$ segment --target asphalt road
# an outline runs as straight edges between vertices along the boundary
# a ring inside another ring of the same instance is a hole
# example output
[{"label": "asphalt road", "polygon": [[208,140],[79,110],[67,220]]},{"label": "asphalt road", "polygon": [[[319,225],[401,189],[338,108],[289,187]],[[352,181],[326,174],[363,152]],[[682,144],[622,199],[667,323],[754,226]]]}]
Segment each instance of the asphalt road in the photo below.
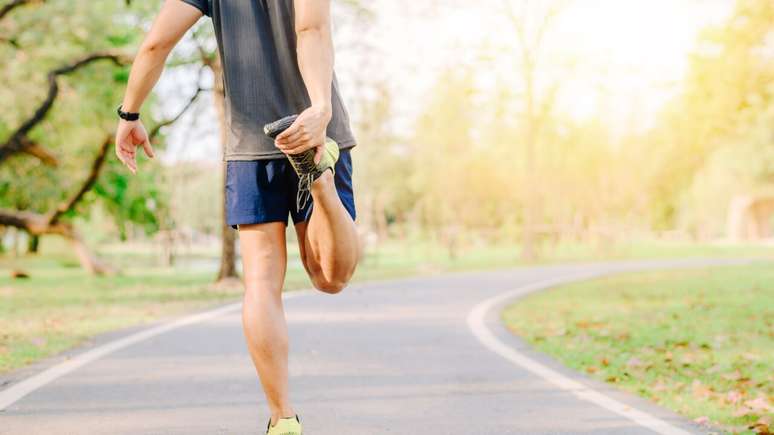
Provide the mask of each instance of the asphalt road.
[{"label": "asphalt road", "polygon": [[[473,332],[467,321],[472,309],[482,301],[511,290],[515,296],[538,289],[528,285],[549,279],[649,269],[705,267],[733,262],[728,260],[679,260],[534,267],[494,272],[457,274],[354,285],[335,296],[306,290],[285,300],[291,342],[290,383],[292,401],[309,435],[442,434],[646,434],[654,431],[552,382],[490,350]],[[183,325],[120,348],[43,384],[0,411],[0,434],[262,434],[268,414],[263,395],[245,346],[238,305],[202,321]],[[485,324],[498,340],[525,357],[637,411],[642,411],[674,428],[662,433],[702,433],[700,428],[670,412],[577,374],[530,350],[521,340],[509,334],[497,319],[505,299],[486,310]],[[0,395],[43,370],[143,330],[148,326],[101,335],[87,345],[16,372],[0,376]]]}]

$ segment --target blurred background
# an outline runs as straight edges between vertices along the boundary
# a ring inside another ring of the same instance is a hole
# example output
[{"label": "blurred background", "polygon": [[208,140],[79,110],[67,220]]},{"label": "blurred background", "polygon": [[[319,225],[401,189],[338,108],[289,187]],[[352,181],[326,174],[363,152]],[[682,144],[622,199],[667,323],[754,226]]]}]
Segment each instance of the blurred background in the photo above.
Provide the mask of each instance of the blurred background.
[{"label": "blurred background", "polygon": [[[708,256],[771,256],[774,207],[774,3],[770,0],[490,0],[484,1],[334,0],[336,68],[359,144],[353,153],[359,229],[365,254],[356,280],[547,262],[626,258]],[[0,340],[0,369],[8,370],[67,347],[94,333],[169,315],[240,294],[237,234],[223,223],[223,166],[221,161],[223,104],[219,62],[210,21],[204,18],[176,49],[143,115],[161,159],[141,159],[137,177],[126,171],[113,154],[112,137],[132,58],[159,7],[159,1],[5,0],[0,3],[0,290],[4,323]],[[288,288],[308,286],[291,231]]]},{"label": "blurred background", "polygon": [[[367,257],[384,249],[423,250],[422,259],[454,259],[499,246],[497,262],[595,255],[632,255],[633,243],[644,249],[660,241],[670,245],[767,243],[774,223],[774,6],[769,0],[558,1],[416,2],[386,1],[335,1],[337,69],[360,145],[355,153],[358,218]],[[113,108],[122,98],[131,58],[159,3],[135,0],[130,2],[16,1],[4,6],[1,27],[0,193],[3,260],[42,252],[62,238],[84,268],[98,273],[126,266],[110,256],[153,254],[156,263],[172,266],[179,262],[232,276],[235,262],[234,249],[220,249],[221,239],[233,245],[234,234],[222,225],[221,117],[220,72],[210,22],[206,19],[178,46],[151,101],[145,107],[145,119],[163,153],[160,161],[142,163],[139,176],[131,177],[115,159],[108,143],[115,123]]]}]

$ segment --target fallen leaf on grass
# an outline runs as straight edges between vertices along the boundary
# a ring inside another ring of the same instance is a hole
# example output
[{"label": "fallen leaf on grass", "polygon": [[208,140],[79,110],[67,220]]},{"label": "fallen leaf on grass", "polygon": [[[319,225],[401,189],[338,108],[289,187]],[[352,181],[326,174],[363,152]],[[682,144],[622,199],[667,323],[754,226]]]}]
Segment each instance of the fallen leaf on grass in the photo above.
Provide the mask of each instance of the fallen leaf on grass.
[{"label": "fallen leaf on grass", "polygon": [[746,401],[745,400],[744,405],[754,410],[759,411],[770,411],[774,412],[774,408],[772,408],[767,399],[763,396],[759,396],[755,399]]},{"label": "fallen leaf on grass", "polygon": [[586,368],[586,372],[591,374],[596,373],[599,369],[596,367],[594,366],[590,366]]},{"label": "fallen leaf on grass", "polygon": [[580,329],[588,329],[599,328],[605,326],[606,324],[605,322],[601,322],[589,321],[582,320],[575,323],[575,326]]},{"label": "fallen leaf on grass", "polygon": [[742,406],[733,413],[732,416],[735,417],[739,418],[740,417],[744,417],[748,416],[755,415],[755,413],[751,408],[744,406]]},{"label": "fallen leaf on grass", "polygon": [[694,380],[692,384],[692,393],[694,397],[699,398],[706,398],[711,397],[713,392],[711,388],[702,384],[699,380]]},{"label": "fallen leaf on grass", "polygon": [[29,340],[33,345],[39,348],[41,348],[46,345],[47,340],[43,337],[33,337]]},{"label": "fallen leaf on grass", "polygon": [[659,380],[656,384],[653,385],[652,390],[656,392],[660,392],[668,390],[669,388],[663,381]]},{"label": "fallen leaf on grass", "polygon": [[738,369],[733,372],[721,375],[721,377],[727,380],[732,381],[736,381],[742,378],[741,372]]},{"label": "fallen leaf on grass", "polygon": [[743,396],[741,392],[734,390],[732,390],[727,393],[725,397],[726,402],[730,403],[731,404],[736,404],[740,402]]},{"label": "fallen leaf on grass", "polygon": [[714,374],[720,371],[723,368],[719,365],[717,363],[706,370],[706,373],[710,374]]},{"label": "fallen leaf on grass", "polygon": [[688,367],[689,366],[695,362],[695,357],[691,354],[685,354],[681,357],[680,361],[684,367]]},{"label": "fallen leaf on grass", "polygon": [[771,426],[771,419],[767,417],[762,417],[753,424],[749,426],[749,429],[754,430],[757,434],[762,435],[770,435],[772,434],[770,426]]},{"label": "fallen leaf on grass", "polygon": [[547,333],[546,335],[552,337],[558,337],[566,335],[567,331],[565,328],[561,328],[559,329],[553,330]]}]

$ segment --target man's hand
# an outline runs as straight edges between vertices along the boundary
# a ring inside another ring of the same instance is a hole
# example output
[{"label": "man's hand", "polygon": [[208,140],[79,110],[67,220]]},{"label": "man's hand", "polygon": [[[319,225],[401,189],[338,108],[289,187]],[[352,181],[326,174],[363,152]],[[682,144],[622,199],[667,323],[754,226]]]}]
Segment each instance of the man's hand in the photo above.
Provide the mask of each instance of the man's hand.
[{"label": "man's hand", "polygon": [[314,106],[307,109],[300,114],[293,124],[276,138],[275,143],[276,147],[287,154],[299,154],[311,148],[317,148],[314,162],[318,163],[322,155],[323,148],[326,138],[326,130],[332,116],[332,112],[329,106],[324,107]]},{"label": "man's hand", "polygon": [[115,144],[116,148],[115,150],[118,158],[135,175],[137,170],[136,157],[136,148],[142,146],[146,155],[151,158],[156,157],[149,141],[148,135],[143,125],[140,121],[131,121],[121,120],[117,128]]},{"label": "man's hand", "polygon": [[[179,0],[166,0],[143,42],[133,63],[128,82],[126,93],[121,106],[124,110],[132,112],[139,112],[143,103],[162,73],[166,59],[173,48],[182,37],[204,13],[195,6]],[[119,159],[125,165],[135,174],[137,169],[135,157],[137,146],[143,146],[146,154],[152,158],[154,154],[149,142],[147,133],[141,122],[121,120],[118,126],[116,134],[116,154]]]}]

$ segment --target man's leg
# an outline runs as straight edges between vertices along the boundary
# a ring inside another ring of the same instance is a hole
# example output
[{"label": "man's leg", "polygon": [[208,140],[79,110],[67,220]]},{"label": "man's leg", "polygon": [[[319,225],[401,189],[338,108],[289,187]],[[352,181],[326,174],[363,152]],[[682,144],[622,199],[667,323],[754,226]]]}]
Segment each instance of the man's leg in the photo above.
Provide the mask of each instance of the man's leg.
[{"label": "man's leg", "polygon": [[353,274],[359,258],[359,242],[354,221],[343,205],[336,189],[332,172],[328,170],[312,184],[313,210],[308,221],[295,224],[303,262],[316,288],[329,293],[336,293],[342,290]]},{"label": "man's leg", "polygon": [[288,336],[281,295],[286,269],[286,251],[285,224],[280,222],[239,226],[239,236],[243,267],[245,289],[242,316],[244,332],[250,354],[257,371],[271,411],[271,425],[275,424],[279,418],[293,416],[294,412],[290,405],[288,395]]}]

